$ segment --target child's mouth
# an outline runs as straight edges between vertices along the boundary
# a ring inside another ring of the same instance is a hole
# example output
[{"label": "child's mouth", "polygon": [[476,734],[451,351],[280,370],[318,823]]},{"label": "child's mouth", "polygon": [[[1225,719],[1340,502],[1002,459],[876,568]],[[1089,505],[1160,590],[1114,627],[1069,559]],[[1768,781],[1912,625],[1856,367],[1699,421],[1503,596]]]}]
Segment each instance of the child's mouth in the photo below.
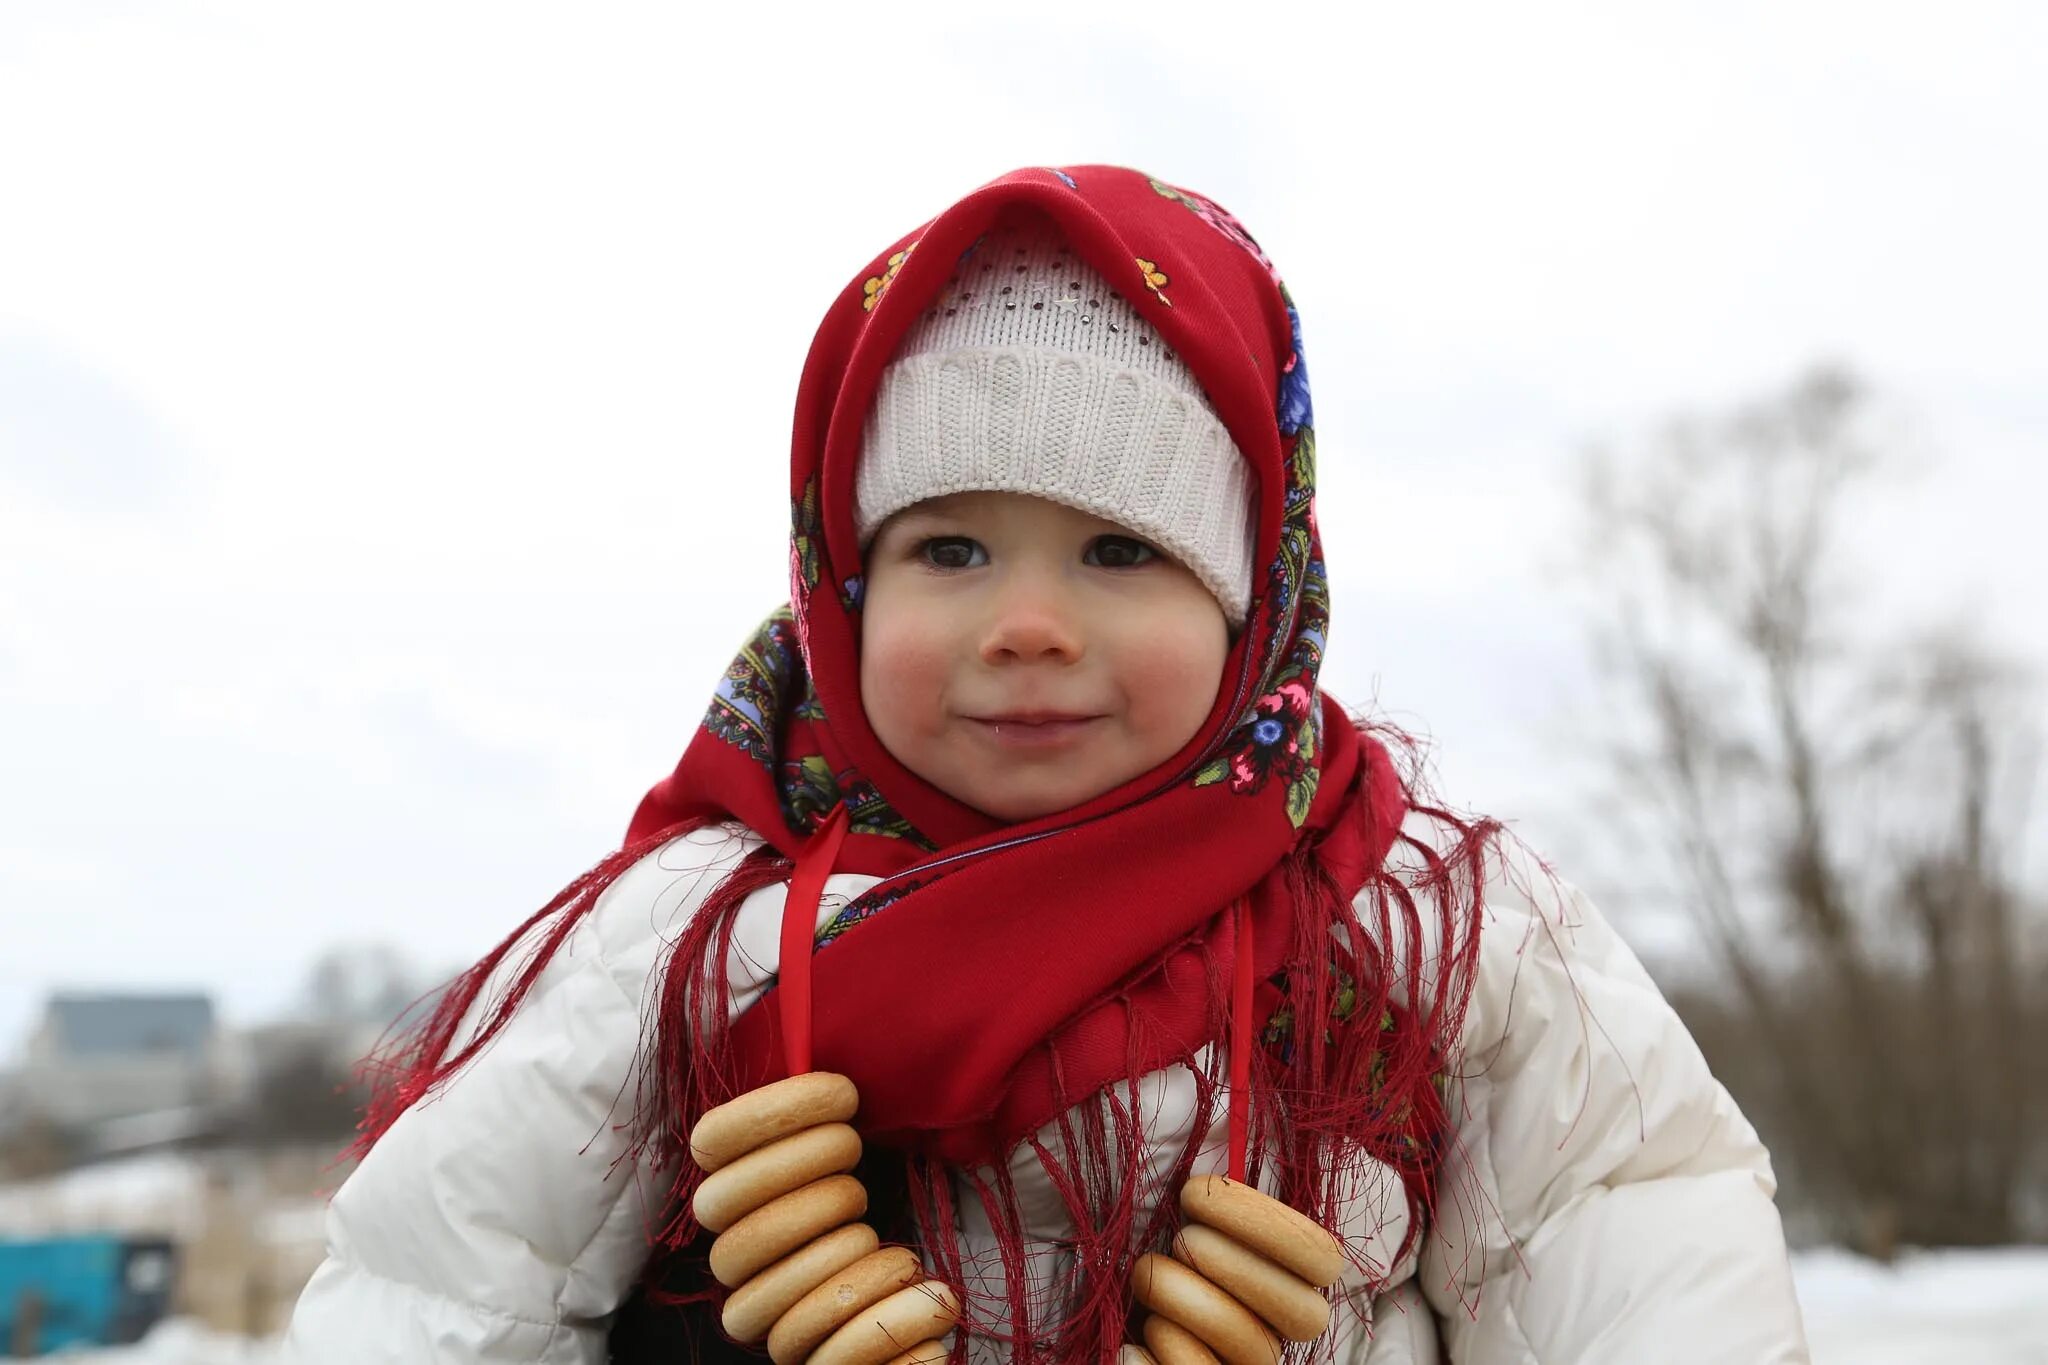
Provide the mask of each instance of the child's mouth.
[{"label": "child's mouth", "polygon": [[1021,712],[1012,714],[968,717],[973,726],[999,746],[1022,749],[1057,748],[1079,740],[1101,716],[1042,712]]}]

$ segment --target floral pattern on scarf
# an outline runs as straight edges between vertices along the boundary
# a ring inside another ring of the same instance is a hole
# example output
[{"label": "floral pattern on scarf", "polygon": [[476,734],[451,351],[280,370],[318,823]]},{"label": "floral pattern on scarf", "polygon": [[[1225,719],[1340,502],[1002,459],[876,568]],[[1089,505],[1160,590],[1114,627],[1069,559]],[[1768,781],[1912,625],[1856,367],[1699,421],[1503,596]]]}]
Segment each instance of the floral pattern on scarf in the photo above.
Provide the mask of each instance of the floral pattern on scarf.
[{"label": "floral pattern on scarf", "polygon": [[807,481],[801,496],[792,499],[791,574],[793,595],[800,589],[804,594],[814,590],[819,580],[819,550],[823,536],[822,522],[819,509],[817,479]]},{"label": "floral pattern on scarf", "polygon": [[802,663],[793,613],[786,607],[772,613],[732,661],[715,692],[703,726],[709,733],[741,750],[774,775],[784,819],[792,831],[808,834],[839,803],[847,804],[853,831],[907,840],[927,850],[933,847],[870,783],[851,772],[836,772],[821,754],[809,753],[799,758],[783,759],[783,737],[777,734],[773,719],[787,711],[799,725],[823,723],[825,717]]},{"label": "floral pattern on scarf", "polygon": [[1181,189],[1152,177],[1149,182],[1153,190],[1160,195],[1183,205],[1217,231],[1234,242],[1260,262],[1278,285],[1280,279],[1277,270],[1255,240],[1234,215],[1200,194]]},{"label": "floral pattern on scarf", "polygon": [[915,242],[888,257],[884,274],[869,278],[864,282],[862,304],[863,310],[872,311],[894,281],[901,268],[916,248]]},{"label": "floral pattern on scarf", "polygon": [[764,765],[774,764],[776,743],[772,719],[779,715],[792,684],[800,675],[795,652],[795,625],[787,607],[772,614],[740,650],[719,682],[703,723],[705,729]]},{"label": "floral pattern on scarf", "polygon": [[928,851],[935,847],[893,810],[875,787],[852,771],[835,773],[823,755],[811,754],[783,764],[778,777],[786,817],[795,829],[813,829],[842,802],[847,806],[851,831],[909,840]]},{"label": "floral pattern on scarf", "polygon": [[853,897],[819,932],[814,947],[821,950],[839,939],[849,930],[887,909],[912,893],[930,884],[936,877],[920,877],[897,883],[878,894]]},{"label": "floral pattern on scarf", "polygon": [[1283,435],[1290,435],[1301,429],[1313,428],[1313,416],[1308,379],[1302,347],[1300,314],[1283,286],[1282,293],[1286,299],[1292,339],[1292,350],[1281,374],[1278,408],[1278,426]]},{"label": "floral pattern on scarf", "polygon": [[1193,783],[1201,787],[1228,780],[1230,791],[1247,796],[1261,792],[1270,780],[1280,780],[1287,788],[1287,814],[1297,829],[1304,823],[1321,774],[1315,759],[1319,740],[1320,708],[1315,687],[1326,645],[1329,609],[1327,576],[1323,561],[1312,552],[1315,544],[1312,505],[1316,455],[1313,429],[1300,426],[1288,462],[1289,480],[1279,550],[1267,572],[1265,594],[1275,621],[1294,620],[1295,629],[1275,632],[1276,647],[1293,638],[1285,658],[1269,657],[1263,672],[1269,681],[1234,728],[1221,753],[1197,771]]}]

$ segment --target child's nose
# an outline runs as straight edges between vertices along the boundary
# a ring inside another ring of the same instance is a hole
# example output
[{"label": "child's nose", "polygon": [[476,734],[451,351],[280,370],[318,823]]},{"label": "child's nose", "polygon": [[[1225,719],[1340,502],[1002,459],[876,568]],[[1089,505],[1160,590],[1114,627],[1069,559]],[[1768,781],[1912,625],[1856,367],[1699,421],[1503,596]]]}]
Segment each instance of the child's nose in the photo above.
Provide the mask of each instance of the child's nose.
[{"label": "child's nose", "polygon": [[983,636],[981,655],[986,663],[1047,662],[1071,663],[1080,660],[1085,648],[1075,612],[1063,598],[1056,585],[1039,580],[1034,576],[1018,575],[997,597],[994,611]]}]

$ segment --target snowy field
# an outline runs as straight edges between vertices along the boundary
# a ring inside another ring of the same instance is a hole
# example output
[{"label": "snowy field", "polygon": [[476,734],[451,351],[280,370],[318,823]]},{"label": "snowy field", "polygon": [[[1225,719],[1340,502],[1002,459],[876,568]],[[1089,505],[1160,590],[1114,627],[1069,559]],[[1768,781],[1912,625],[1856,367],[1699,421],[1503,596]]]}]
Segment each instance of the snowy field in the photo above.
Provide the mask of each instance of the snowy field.
[{"label": "snowy field", "polygon": [[[1890,1270],[1839,1252],[1807,1253],[1795,1262],[1816,1365],[2048,1365],[2048,1248],[2018,1248],[1987,1252],[1952,1252],[1905,1258]],[[141,1347],[68,1356],[66,1360],[95,1365],[272,1365],[279,1357],[274,1345],[217,1337],[184,1323],[169,1323]]]},{"label": "snowy field", "polygon": [[2048,1365],[2048,1248],[2033,1247],[1973,1252],[1946,1252],[1904,1257],[1890,1269],[1841,1252],[1811,1252],[1795,1258],[1795,1269],[1816,1365]]}]

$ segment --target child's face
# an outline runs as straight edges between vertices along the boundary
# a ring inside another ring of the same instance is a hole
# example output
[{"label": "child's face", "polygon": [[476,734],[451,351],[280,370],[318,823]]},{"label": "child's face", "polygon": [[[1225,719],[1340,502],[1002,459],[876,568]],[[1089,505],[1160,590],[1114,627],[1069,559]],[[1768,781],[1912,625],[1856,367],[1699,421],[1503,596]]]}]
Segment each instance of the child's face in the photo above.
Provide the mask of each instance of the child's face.
[{"label": "child's face", "polygon": [[1195,736],[1213,706],[1230,643],[1226,622],[1218,602],[1190,572],[1117,525],[1069,507],[1021,494],[975,492],[929,500],[897,514],[881,527],[867,552],[860,683],[867,717],[878,739],[899,762],[948,795],[995,818],[1015,823],[1078,805],[1167,761]]}]

